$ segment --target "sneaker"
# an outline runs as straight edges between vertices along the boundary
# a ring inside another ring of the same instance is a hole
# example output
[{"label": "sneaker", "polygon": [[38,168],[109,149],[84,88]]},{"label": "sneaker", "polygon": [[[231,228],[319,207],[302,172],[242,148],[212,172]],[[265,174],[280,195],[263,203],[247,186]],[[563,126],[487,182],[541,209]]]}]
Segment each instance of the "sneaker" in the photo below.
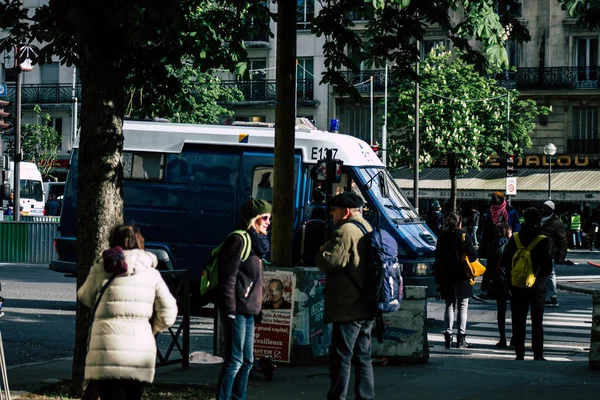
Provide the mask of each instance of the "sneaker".
[{"label": "sneaker", "polygon": [[557,297],[551,297],[551,302],[550,306],[554,307],[558,307],[559,305],[559,303]]}]

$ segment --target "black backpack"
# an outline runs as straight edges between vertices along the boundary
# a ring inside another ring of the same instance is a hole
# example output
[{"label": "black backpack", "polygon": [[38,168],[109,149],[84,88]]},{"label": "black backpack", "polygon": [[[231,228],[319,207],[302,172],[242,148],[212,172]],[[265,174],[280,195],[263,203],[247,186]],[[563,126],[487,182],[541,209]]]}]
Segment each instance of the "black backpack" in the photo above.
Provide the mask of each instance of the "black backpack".
[{"label": "black backpack", "polygon": [[383,324],[382,313],[396,312],[400,307],[403,297],[403,281],[400,266],[397,260],[398,246],[396,241],[387,231],[378,229],[368,232],[364,226],[356,221],[349,221],[361,229],[364,235],[368,252],[369,263],[364,284],[360,286],[349,273],[348,276],[352,282],[361,293],[361,298],[376,317],[377,323],[377,334],[379,342],[383,341],[384,328]]}]

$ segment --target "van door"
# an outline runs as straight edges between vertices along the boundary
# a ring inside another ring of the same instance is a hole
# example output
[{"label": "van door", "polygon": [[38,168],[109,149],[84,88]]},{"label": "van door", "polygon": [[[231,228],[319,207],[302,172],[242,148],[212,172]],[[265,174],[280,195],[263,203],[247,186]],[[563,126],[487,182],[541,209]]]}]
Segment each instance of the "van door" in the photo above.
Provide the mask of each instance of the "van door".
[{"label": "van door", "polygon": [[[265,200],[272,204],[273,200],[273,188],[274,156],[272,151],[245,151],[242,156],[240,167],[240,179],[238,191],[238,208],[236,212],[237,217],[237,221],[240,221],[239,212],[239,207],[252,198],[261,199]],[[296,229],[299,225],[300,217],[299,213],[301,193],[299,189],[301,156],[297,154],[294,158],[294,218],[294,228]]]}]

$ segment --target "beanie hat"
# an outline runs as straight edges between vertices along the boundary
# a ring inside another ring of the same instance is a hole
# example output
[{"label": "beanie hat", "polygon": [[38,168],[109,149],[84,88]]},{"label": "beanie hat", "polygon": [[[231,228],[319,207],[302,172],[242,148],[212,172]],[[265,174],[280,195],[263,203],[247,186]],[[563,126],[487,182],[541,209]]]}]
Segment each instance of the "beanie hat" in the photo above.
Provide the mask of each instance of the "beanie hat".
[{"label": "beanie hat", "polygon": [[495,191],[493,194],[503,199],[505,196],[503,192],[499,191]]},{"label": "beanie hat", "polygon": [[548,207],[553,210],[555,210],[555,203],[553,201],[549,200],[545,202],[542,204]]},{"label": "beanie hat", "polygon": [[332,207],[351,208],[351,209],[355,208],[359,208],[363,206],[363,199],[354,193],[350,192],[345,192],[332,197],[330,205]]},{"label": "beanie hat", "polygon": [[240,212],[244,223],[248,224],[253,219],[258,216],[265,214],[270,213],[272,209],[270,203],[264,200],[260,199],[252,199],[244,204],[241,208]]}]

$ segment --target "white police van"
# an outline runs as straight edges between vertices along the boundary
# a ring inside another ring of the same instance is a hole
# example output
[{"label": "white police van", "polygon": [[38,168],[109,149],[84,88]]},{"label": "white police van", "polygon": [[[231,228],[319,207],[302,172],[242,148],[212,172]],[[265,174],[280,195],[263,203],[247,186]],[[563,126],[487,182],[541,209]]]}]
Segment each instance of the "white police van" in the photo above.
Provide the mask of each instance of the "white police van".
[{"label": "white police van", "polygon": [[[210,251],[221,242],[240,220],[239,207],[250,198],[260,198],[271,202],[273,194],[274,128],[237,126],[199,125],[152,122],[124,121],[124,217],[126,222],[137,224],[146,238],[146,246],[159,250],[179,268],[192,270],[192,287],[197,289],[201,271]],[[372,225],[389,231],[398,241],[405,284],[427,286],[430,297],[436,292],[433,276],[433,267],[436,239],[403,194],[370,146],[363,141],[351,136],[307,129],[295,132],[294,176],[290,176],[295,188],[294,208],[294,257],[296,265],[313,266],[314,254],[325,236],[327,218],[318,173],[318,162],[325,158],[329,149],[333,157],[343,163],[336,182],[331,186],[331,194],[352,190],[365,200],[364,216]],[[74,273],[76,257],[75,232],[76,228],[78,145],[73,148],[65,190],[59,237],[55,240],[59,258],[50,265],[53,270]]]}]

